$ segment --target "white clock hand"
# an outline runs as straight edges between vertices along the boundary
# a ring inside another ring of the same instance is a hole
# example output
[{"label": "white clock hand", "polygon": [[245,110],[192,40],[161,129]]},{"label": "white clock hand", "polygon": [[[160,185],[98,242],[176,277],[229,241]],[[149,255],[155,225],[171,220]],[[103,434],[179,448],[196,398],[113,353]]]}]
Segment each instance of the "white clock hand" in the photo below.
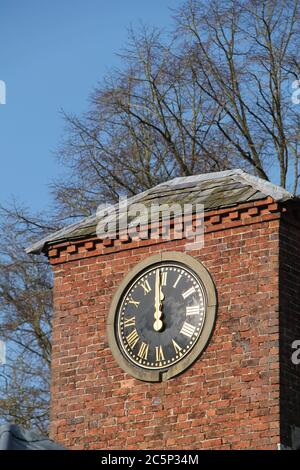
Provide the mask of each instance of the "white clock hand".
[{"label": "white clock hand", "polygon": [[157,331],[161,331],[163,327],[163,323],[161,319],[162,315],[162,301],[164,298],[164,296],[161,290],[160,279],[160,272],[159,267],[156,271],[155,288],[155,311],[154,315],[155,321],[153,325],[154,330]]}]

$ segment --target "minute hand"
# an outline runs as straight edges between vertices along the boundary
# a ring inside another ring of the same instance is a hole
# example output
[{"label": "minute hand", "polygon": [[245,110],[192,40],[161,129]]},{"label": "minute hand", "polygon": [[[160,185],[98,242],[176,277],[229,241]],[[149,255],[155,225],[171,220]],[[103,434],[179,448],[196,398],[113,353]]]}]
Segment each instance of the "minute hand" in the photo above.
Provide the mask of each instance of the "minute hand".
[{"label": "minute hand", "polygon": [[160,331],[163,327],[163,323],[161,319],[162,315],[162,306],[161,301],[162,301],[164,297],[162,291],[161,293],[160,276],[160,270],[158,269],[156,270],[155,289],[155,311],[154,316],[155,320],[153,326],[154,330],[156,331]]}]

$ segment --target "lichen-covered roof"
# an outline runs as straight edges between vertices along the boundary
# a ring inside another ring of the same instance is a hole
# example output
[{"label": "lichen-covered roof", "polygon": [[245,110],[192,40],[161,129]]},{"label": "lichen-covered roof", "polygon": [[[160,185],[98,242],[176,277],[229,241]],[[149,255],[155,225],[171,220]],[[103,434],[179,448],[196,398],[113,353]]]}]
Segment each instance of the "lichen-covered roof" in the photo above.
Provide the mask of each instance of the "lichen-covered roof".
[{"label": "lichen-covered roof", "polygon": [[[128,199],[128,208],[134,203],[141,203],[149,206],[153,203],[160,204],[169,204],[180,203],[181,205],[189,203],[197,204],[203,204],[205,211],[234,206],[241,203],[263,199],[271,197],[277,202],[282,202],[293,198],[293,195],[281,187],[277,186],[262,179],[251,175],[239,169],[220,172],[210,173],[186,177],[179,177],[167,182],[162,183],[157,186]],[[29,253],[38,254],[42,252],[47,245],[60,242],[96,235],[96,228],[101,216],[99,213],[82,220],[82,221],[66,227],[37,242],[26,250]]]}]

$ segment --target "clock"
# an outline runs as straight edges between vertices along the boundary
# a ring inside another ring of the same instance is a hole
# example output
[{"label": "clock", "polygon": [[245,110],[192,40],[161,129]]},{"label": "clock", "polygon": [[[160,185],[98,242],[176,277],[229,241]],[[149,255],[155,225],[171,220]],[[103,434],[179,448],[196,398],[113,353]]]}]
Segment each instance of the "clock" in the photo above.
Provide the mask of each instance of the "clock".
[{"label": "clock", "polygon": [[157,381],[166,380],[177,375],[191,365],[204,349],[211,335],[215,321],[217,300],[215,287],[212,278],[207,270],[200,262],[188,255],[178,252],[168,252],[152,256],[137,265],[125,278],[119,287],[112,302],[108,319],[108,339],[113,355],[121,367],[132,376],[145,381]]}]

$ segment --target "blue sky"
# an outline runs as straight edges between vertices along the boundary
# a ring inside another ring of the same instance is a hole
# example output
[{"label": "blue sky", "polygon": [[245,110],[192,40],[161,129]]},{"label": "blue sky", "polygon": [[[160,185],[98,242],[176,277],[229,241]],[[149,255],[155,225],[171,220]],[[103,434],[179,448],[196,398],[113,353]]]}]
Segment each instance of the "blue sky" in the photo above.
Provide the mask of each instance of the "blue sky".
[{"label": "blue sky", "polygon": [[140,21],[169,29],[172,19],[170,10],[183,2],[179,0],[74,0],[0,0],[0,79],[6,82],[6,105],[0,105],[0,153],[1,161],[0,184],[0,203],[8,202],[13,195],[33,210],[46,208],[50,202],[48,183],[62,171],[54,159],[53,154],[63,133],[64,123],[58,111],[62,108],[68,112],[80,113],[87,108],[87,99],[94,86],[106,73],[110,67],[118,64],[117,52],[123,47],[127,37],[127,28],[131,25],[138,25]]}]

